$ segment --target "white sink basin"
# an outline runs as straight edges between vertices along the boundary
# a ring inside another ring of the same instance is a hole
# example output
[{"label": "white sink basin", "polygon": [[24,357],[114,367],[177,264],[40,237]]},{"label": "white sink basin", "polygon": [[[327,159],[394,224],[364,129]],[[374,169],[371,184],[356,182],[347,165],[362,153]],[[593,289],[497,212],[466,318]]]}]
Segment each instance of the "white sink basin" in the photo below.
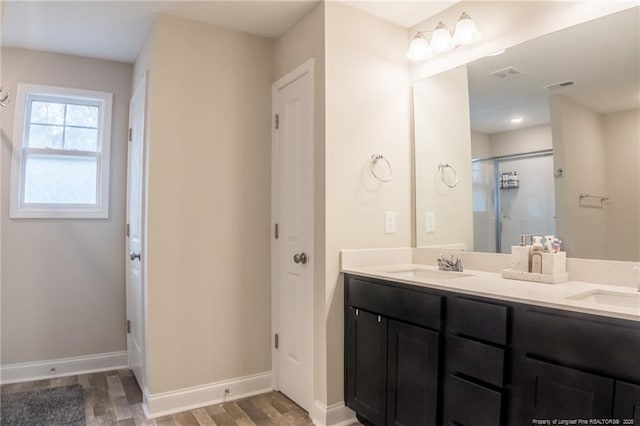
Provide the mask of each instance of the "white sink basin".
[{"label": "white sink basin", "polygon": [[407,278],[416,278],[440,281],[445,281],[473,276],[473,275],[460,272],[423,269],[412,268],[410,269],[384,271],[395,276]]},{"label": "white sink basin", "polygon": [[593,290],[583,293],[582,293],[567,297],[567,299],[583,301],[591,303],[607,305],[620,307],[640,309],[640,293],[628,292],[621,292],[602,290]]}]

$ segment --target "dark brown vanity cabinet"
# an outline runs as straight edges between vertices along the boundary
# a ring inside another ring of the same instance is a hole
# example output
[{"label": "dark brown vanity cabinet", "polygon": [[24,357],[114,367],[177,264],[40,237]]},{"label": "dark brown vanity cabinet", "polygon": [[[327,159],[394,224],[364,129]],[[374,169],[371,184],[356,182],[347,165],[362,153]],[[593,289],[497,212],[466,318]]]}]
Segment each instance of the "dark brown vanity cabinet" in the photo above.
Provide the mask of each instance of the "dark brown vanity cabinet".
[{"label": "dark brown vanity cabinet", "polygon": [[508,340],[508,308],[502,305],[461,297],[451,296],[446,299],[446,333],[444,396],[443,401],[443,424],[452,425],[498,426],[502,423],[503,389],[505,374],[504,370],[506,347]]},{"label": "dark brown vanity cabinet", "polygon": [[603,317],[520,305],[514,315],[514,339],[518,340],[515,346],[512,409],[512,424],[531,423],[532,419],[624,419],[636,419],[635,424],[640,424],[640,340],[640,326],[634,322]]},{"label": "dark brown vanity cabinet", "polygon": [[466,295],[351,275],[345,276],[345,384],[346,404],[357,412],[363,422],[376,425],[433,425],[468,426],[531,425],[533,420],[588,420],[619,419],[630,419],[640,426],[640,324],[636,322]]},{"label": "dark brown vanity cabinet", "polygon": [[[347,280],[345,320],[346,330],[345,334],[346,362],[345,384],[346,404],[356,412],[361,420],[377,425],[437,425],[439,356],[440,348],[440,296],[367,282],[355,278]],[[402,320],[413,318],[414,313],[418,324],[412,324]],[[431,312],[425,316],[423,308]]]}]

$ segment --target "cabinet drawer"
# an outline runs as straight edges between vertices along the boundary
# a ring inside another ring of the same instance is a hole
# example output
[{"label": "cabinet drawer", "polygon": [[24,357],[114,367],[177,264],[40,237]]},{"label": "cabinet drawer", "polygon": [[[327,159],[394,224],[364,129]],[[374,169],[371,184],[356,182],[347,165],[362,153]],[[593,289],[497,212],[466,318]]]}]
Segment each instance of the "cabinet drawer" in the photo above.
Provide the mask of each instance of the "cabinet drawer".
[{"label": "cabinet drawer", "polygon": [[388,317],[437,330],[441,328],[441,296],[389,286],[354,278],[349,278],[347,284],[347,305],[381,314]]},{"label": "cabinet drawer", "polygon": [[507,344],[507,307],[498,305],[460,298],[452,297],[448,298],[447,311],[447,323],[448,331],[453,334],[457,334],[503,345]]},{"label": "cabinet drawer", "polygon": [[640,354],[640,327],[630,322],[629,326],[605,324],[606,319],[580,317],[534,310],[526,310],[519,321],[524,350],[528,353],[576,367],[612,376],[634,380],[640,380],[640,368],[638,368],[638,354]]},{"label": "cabinet drawer", "polygon": [[447,370],[451,373],[461,373],[499,387],[503,387],[504,350],[499,348],[455,336],[447,336],[446,346],[447,366]]},{"label": "cabinet drawer", "polygon": [[454,376],[448,375],[445,384],[444,424],[449,425],[480,426],[496,426],[500,425],[502,394]]}]

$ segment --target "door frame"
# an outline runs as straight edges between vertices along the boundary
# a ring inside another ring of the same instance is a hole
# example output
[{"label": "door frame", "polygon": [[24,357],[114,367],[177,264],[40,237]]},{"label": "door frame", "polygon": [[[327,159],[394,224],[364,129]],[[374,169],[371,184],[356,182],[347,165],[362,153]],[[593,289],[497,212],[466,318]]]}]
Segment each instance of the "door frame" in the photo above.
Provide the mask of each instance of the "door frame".
[{"label": "door frame", "polygon": [[275,224],[279,222],[279,187],[280,171],[278,166],[279,162],[279,152],[277,148],[277,132],[275,122],[275,118],[279,111],[278,107],[279,91],[286,86],[306,74],[308,78],[307,90],[308,100],[309,122],[307,139],[309,144],[307,163],[311,172],[309,199],[311,210],[310,224],[311,228],[309,246],[307,251],[311,260],[311,297],[310,304],[305,311],[309,312],[311,329],[307,331],[311,335],[310,344],[310,367],[309,412],[313,411],[314,401],[314,332],[314,311],[315,273],[316,269],[314,248],[315,238],[315,120],[315,58],[310,58],[278,80],[272,86],[272,115],[273,119],[271,141],[271,227],[270,231],[271,273],[271,335],[272,385],[273,389],[278,390],[278,353],[275,347],[275,334],[280,331],[279,307],[280,282],[278,278],[281,255],[278,242],[275,237]]},{"label": "door frame", "polygon": [[[142,376],[140,385],[143,395],[147,393],[146,383],[147,379],[147,315],[147,263],[145,254],[147,253],[147,193],[148,172],[147,161],[147,126],[146,122],[147,108],[147,79],[148,72],[145,72],[133,91],[129,103],[142,90],[143,109],[141,121],[143,127],[142,131],[141,150],[142,164],[140,188],[141,194],[140,217],[140,249],[142,254],[140,271],[142,291],[142,320],[143,340],[141,348],[142,352]],[[130,320],[130,300],[129,257],[130,249],[128,235],[125,239],[126,291],[126,320]],[[127,169],[125,222],[129,225],[129,203],[130,149],[130,143],[127,136]],[[130,345],[130,333],[126,333],[128,365],[130,367],[129,353]],[[128,128],[132,127],[130,108]]]}]

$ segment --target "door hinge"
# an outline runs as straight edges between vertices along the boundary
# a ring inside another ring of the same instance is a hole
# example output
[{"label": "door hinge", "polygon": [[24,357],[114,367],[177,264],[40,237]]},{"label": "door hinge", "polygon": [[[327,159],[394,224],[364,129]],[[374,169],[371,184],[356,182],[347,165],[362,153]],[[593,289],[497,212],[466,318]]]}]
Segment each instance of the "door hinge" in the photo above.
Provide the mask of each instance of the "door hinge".
[{"label": "door hinge", "polygon": [[279,225],[276,223],[274,227],[274,233],[275,239],[278,239],[279,237]]},{"label": "door hinge", "polygon": [[275,334],[274,343],[275,349],[278,349],[279,347],[279,336],[277,333]]},{"label": "door hinge", "polygon": [[127,334],[130,334],[131,330],[131,321],[129,320],[127,320]]},{"label": "door hinge", "polygon": [[132,140],[132,128],[129,128],[128,133],[128,141],[131,142]]},{"label": "door hinge", "polygon": [[126,237],[130,237],[130,224],[126,224]]},{"label": "door hinge", "polygon": [[279,116],[277,113],[275,116],[275,129],[279,129]]}]

